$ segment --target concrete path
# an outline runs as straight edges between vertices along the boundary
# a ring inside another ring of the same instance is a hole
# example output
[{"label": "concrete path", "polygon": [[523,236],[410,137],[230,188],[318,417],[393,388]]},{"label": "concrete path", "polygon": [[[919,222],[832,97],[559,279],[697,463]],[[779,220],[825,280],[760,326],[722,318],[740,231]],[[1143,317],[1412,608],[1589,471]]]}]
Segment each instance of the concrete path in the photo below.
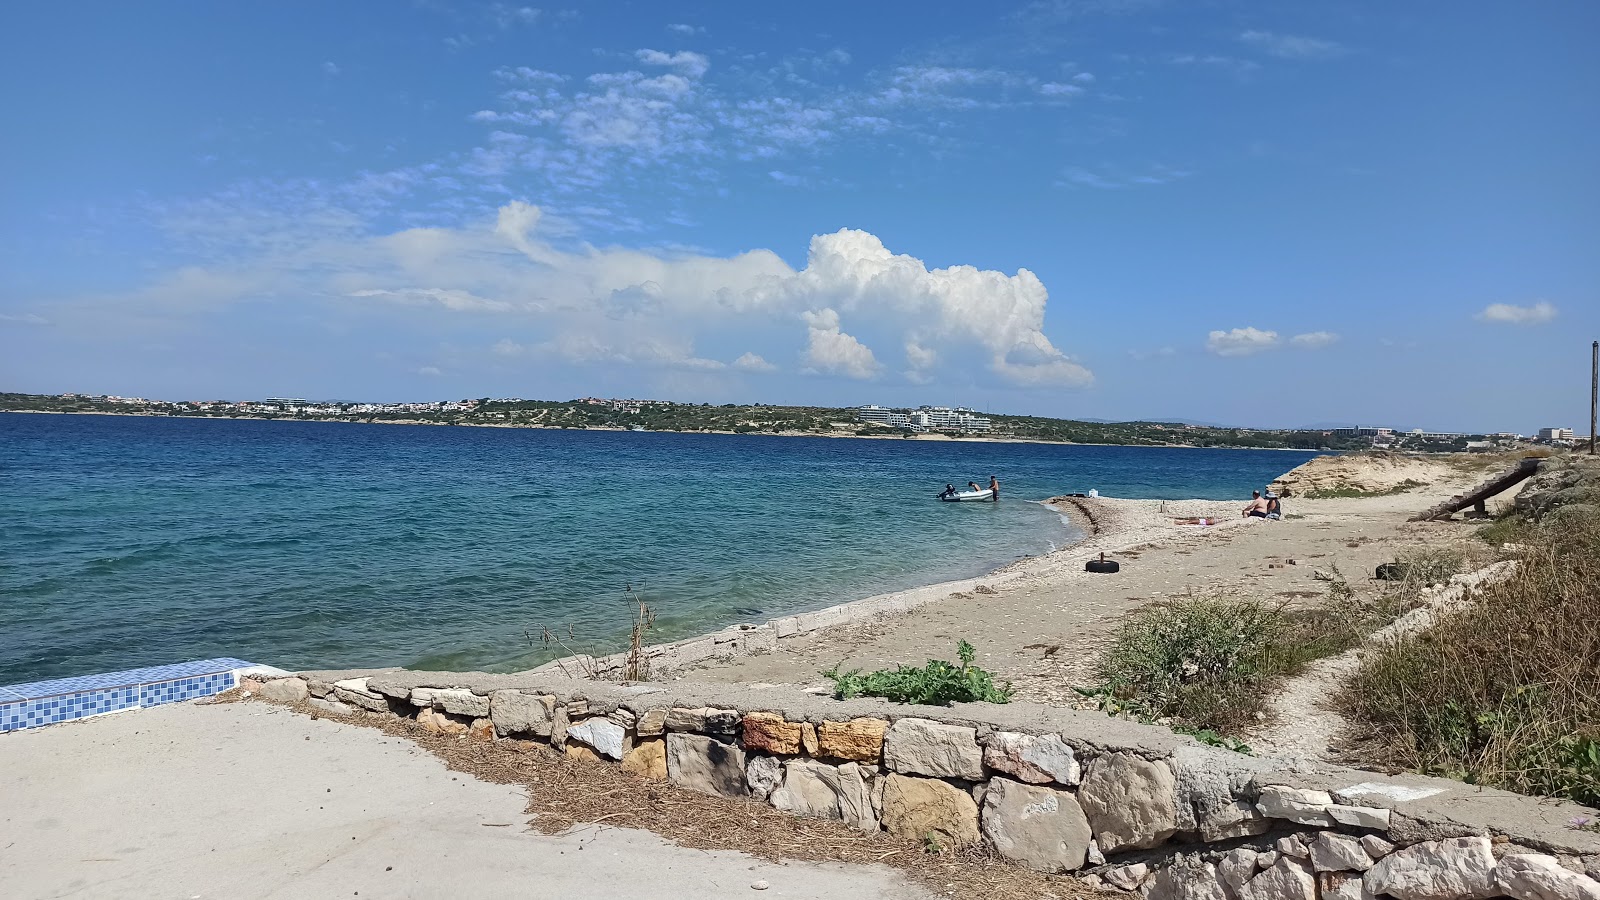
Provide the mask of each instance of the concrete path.
[{"label": "concrete path", "polygon": [[[646,832],[589,826],[555,838],[529,830],[521,788],[490,784],[447,770],[441,761],[406,741],[371,730],[305,717],[262,704],[178,704],[0,736],[0,895],[12,900],[43,898],[296,898],[544,898],[631,897],[872,898],[926,900],[934,896],[889,868],[799,863],[776,865],[736,853],[683,849]],[[751,890],[758,879],[771,885],[764,893]]]}]

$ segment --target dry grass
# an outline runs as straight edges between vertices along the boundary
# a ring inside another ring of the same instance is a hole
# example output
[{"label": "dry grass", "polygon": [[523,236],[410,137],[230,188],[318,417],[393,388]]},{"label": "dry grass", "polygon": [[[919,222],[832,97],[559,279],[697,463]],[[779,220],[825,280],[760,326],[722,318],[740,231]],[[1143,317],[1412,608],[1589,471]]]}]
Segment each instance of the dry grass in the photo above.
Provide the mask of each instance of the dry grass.
[{"label": "dry grass", "polygon": [[1395,641],[1369,654],[1338,700],[1341,710],[1353,724],[1359,759],[1371,764],[1444,775],[1529,793],[1560,796],[1600,805],[1600,517],[1576,521],[1567,518],[1529,533],[1518,570],[1509,578],[1478,591],[1462,609],[1444,617],[1429,631]]},{"label": "dry grass", "polygon": [[440,757],[449,768],[492,783],[521,785],[528,791],[530,826],[546,835],[600,827],[632,828],[651,831],[683,847],[710,850],[734,850],[777,863],[785,860],[891,866],[940,894],[1008,900],[1088,898],[1097,895],[1071,876],[1042,874],[1013,865],[979,848],[930,854],[920,841],[857,831],[840,822],[794,817],[755,800],[712,797],[626,773],[614,765],[569,758],[544,744],[512,740],[478,741],[429,733],[410,720],[385,716],[330,716],[302,703],[298,711],[407,738]]}]

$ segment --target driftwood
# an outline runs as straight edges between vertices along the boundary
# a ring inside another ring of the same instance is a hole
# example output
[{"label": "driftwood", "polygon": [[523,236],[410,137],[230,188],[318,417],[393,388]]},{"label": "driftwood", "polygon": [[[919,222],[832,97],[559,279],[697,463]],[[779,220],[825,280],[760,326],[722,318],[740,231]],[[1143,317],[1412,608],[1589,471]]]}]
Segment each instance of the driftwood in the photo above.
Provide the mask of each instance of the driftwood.
[{"label": "driftwood", "polygon": [[1542,460],[1533,456],[1522,459],[1518,465],[1482,483],[1470,491],[1455,496],[1412,517],[1409,521],[1426,521],[1446,517],[1469,506],[1481,508],[1485,501],[1530,477],[1538,472]]}]

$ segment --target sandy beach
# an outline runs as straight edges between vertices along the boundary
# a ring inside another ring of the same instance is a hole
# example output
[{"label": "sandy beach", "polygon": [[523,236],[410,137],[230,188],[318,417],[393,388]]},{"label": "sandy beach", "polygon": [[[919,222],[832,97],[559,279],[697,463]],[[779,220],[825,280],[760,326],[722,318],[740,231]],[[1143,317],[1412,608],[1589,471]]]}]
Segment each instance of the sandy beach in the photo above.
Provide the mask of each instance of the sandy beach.
[{"label": "sandy beach", "polygon": [[[1284,521],[1242,519],[1241,501],[1177,501],[1059,498],[1051,502],[1095,532],[1085,542],[1045,556],[1016,562],[986,577],[906,591],[922,603],[908,613],[875,615],[780,641],[776,650],[702,662],[673,674],[700,681],[826,685],[820,673],[833,667],[869,670],[954,656],[956,642],[967,639],[978,651],[978,664],[1015,684],[1019,698],[1054,704],[1076,704],[1082,699],[1073,687],[1090,685],[1099,651],[1127,614],[1145,605],[1181,595],[1246,596],[1266,601],[1301,602],[1325,596],[1329,583],[1319,576],[1342,575],[1358,592],[1378,590],[1370,579],[1376,566],[1416,548],[1466,540],[1472,527],[1458,522],[1408,523],[1407,517],[1477,482],[1500,461],[1485,459],[1480,467],[1423,458],[1403,465],[1404,477],[1424,485],[1397,494],[1336,499],[1286,499]],[[1108,576],[1084,572],[1083,562],[1102,553],[1121,564],[1121,571]],[[1401,479],[1379,464],[1370,489],[1381,490]],[[1216,518],[1215,526],[1183,526],[1175,520],[1191,517]],[[870,598],[860,603],[862,610],[883,607],[886,598]],[[1330,458],[1319,467],[1350,465]]]}]

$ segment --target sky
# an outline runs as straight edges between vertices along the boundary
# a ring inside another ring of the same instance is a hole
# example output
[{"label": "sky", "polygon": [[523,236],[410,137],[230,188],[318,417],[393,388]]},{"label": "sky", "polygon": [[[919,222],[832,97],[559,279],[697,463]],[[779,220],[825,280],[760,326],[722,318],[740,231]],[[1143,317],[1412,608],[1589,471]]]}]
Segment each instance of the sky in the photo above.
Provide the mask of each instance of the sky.
[{"label": "sky", "polygon": [[964,405],[1005,413],[1275,426],[1365,424],[1474,432],[1587,426],[1590,343],[1600,324],[1600,3],[1074,0],[1020,3],[588,3],[572,6],[461,2],[61,3],[0,6],[0,391],[108,393],[168,399],[291,397],[358,400],[624,396],[716,403]]}]

